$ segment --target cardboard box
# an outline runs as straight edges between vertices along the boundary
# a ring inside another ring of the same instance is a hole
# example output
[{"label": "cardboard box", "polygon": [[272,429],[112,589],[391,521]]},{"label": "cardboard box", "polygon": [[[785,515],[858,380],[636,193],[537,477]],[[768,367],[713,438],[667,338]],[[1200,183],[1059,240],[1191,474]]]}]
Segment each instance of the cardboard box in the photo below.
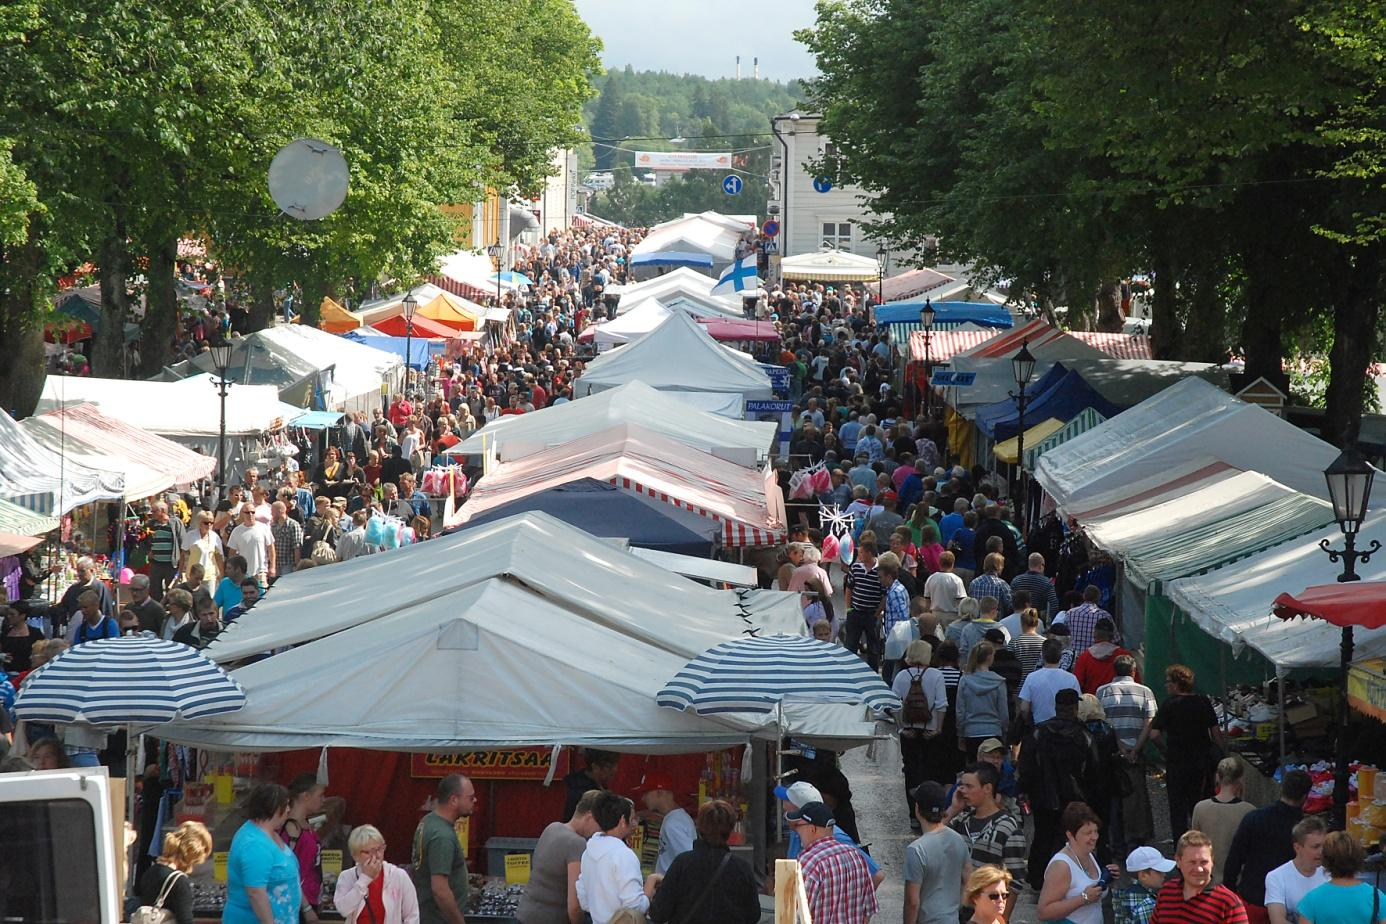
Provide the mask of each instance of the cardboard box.
[{"label": "cardboard box", "polygon": [[1311,722],[1319,716],[1318,707],[1312,703],[1305,703],[1288,707],[1285,713],[1286,719],[1289,724],[1294,725]]}]

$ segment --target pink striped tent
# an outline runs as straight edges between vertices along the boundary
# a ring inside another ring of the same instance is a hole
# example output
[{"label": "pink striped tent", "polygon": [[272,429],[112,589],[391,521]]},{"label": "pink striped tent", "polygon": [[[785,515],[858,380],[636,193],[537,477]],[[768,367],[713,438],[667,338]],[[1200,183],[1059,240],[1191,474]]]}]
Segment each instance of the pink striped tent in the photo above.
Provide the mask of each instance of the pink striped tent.
[{"label": "pink striped tent", "polygon": [[[954,356],[979,347],[1003,332],[993,329],[966,329],[947,331],[933,331],[929,339],[928,359],[931,364],[945,364]],[[923,331],[917,330],[910,334],[910,357],[913,362],[924,362],[926,357],[925,348],[925,339]]]},{"label": "pink striped tent", "polygon": [[787,521],[783,497],[772,470],[747,468],[693,448],[639,426],[621,424],[513,461],[498,464],[478,481],[459,513],[459,523],[527,495],[583,479],[600,480],[715,523],[726,547],[752,547],[773,545],[783,541]]},{"label": "pink striped tent", "polygon": [[1119,359],[1146,360],[1153,359],[1149,336],[1120,333],[1070,331],[1072,336],[1112,357]]}]

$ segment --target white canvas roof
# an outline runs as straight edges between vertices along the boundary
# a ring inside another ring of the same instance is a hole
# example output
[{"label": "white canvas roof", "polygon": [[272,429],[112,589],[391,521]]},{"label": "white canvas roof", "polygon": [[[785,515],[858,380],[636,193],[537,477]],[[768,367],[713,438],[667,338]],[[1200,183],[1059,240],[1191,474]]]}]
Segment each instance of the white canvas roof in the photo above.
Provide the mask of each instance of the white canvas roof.
[{"label": "white canvas roof", "polygon": [[713,212],[706,212],[669,221],[653,226],[644,239],[631,250],[631,256],[669,251],[706,253],[716,262],[728,263],[735,259],[736,244],[753,229],[746,222]]},{"label": "white canvas roof", "polygon": [[538,492],[588,478],[610,483],[637,496],[658,499],[663,510],[694,513],[694,529],[700,519],[716,522],[724,546],[763,546],[778,543],[787,524],[783,497],[773,471],[746,468],[638,426],[622,424],[517,460],[498,464],[477,481],[459,513],[460,523]]},{"label": "white canvas roof", "polygon": [[743,587],[756,587],[759,581],[756,568],[734,563],[633,546],[629,551],[637,556],[674,573],[691,578],[720,582]]},{"label": "white canvas roof", "polygon": [[1291,490],[1256,472],[1229,472],[1228,477],[1200,487],[1179,486],[1157,498],[1160,502],[1135,512],[1123,511],[1118,515],[1088,519],[1085,523],[1089,537],[1100,547],[1114,554],[1121,554],[1135,544],[1156,535],[1175,535],[1199,528],[1203,524],[1225,519],[1294,494]]},{"label": "white canvas roof", "polygon": [[659,432],[682,443],[750,467],[765,458],[779,428],[774,422],[736,421],[694,409],[675,397],[635,381],[585,398],[523,414],[498,418],[449,450],[449,454],[479,455],[494,449],[501,461],[514,460],[622,423],[632,423]]},{"label": "white canvas roof", "polygon": [[574,383],[573,393],[580,398],[637,380],[660,390],[735,393],[747,399],[770,399],[774,394],[768,375],[744,354],[721,345],[709,335],[703,327],[683,312],[674,312],[653,330],[633,343],[598,356],[588,363],[581,377]]},{"label": "white canvas roof", "polygon": [[741,317],[738,300],[729,296],[710,294],[717,281],[713,278],[686,267],[680,267],[669,272],[648,280],[619,287],[611,286],[611,294],[619,294],[618,311],[651,297],[660,298],[671,295],[687,295],[711,306],[722,305],[725,312],[734,317]]},{"label": "white canvas roof", "polygon": [[124,475],[115,465],[89,466],[80,458],[67,457],[38,443],[5,412],[0,409],[0,496],[27,509],[46,514],[62,515],[76,507],[98,500],[120,499],[125,495]]},{"label": "white canvas roof", "polygon": [[880,276],[880,265],[874,257],[854,254],[850,252],[828,249],[815,252],[808,252],[785,257],[781,261],[781,277],[785,279],[826,281],[854,281],[877,280]]},{"label": "white canvas roof", "polygon": [[[406,295],[412,292],[420,305],[427,304],[447,291],[431,283],[421,283],[407,291],[364,302],[354,312],[362,318],[364,324],[368,325],[401,315],[403,311],[402,304]],[[487,265],[491,264],[490,258],[482,256]],[[488,270],[492,274],[495,270]]]},{"label": "white canvas roof", "polygon": [[[1201,627],[1236,650],[1248,645],[1282,669],[1309,667],[1336,667],[1340,662],[1341,629],[1318,619],[1281,620],[1270,612],[1273,601],[1282,591],[1296,594],[1308,587],[1335,583],[1342,569],[1317,547],[1326,538],[1334,548],[1342,548],[1342,534],[1335,524],[1205,574],[1194,575],[1169,582],[1164,592]],[[1355,629],[1355,658],[1386,657],[1386,629]],[[1375,514],[1364,523],[1357,540],[1359,549],[1375,540],[1386,542],[1386,515]],[[1378,556],[1356,568],[1363,581],[1386,581],[1386,557]]]},{"label": "white canvas roof", "polygon": [[[234,623],[205,651],[218,663],[237,661],[261,652],[322,638],[494,578],[524,587],[530,594],[649,645],[692,656],[749,628],[736,612],[742,597],[732,591],[719,591],[683,578],[549,515],[533,511],[390,552],[361,557],[326,568],[309,569],[282,576],[266,598]],[[806,632],[795,594],[776,594],[751,598],[751,624],[765,635],[780,632],[799,634]],[[390,586],[405,588],[404,592],[343,597],[343,583],[358,587]]]},{"label": "white canvas roof", "polygon": [[594,333],[594,341],[599,350],[615,345],[623,344],[649,333],[670,316],[671,312],[657,299],[652,297],[636,303],[631,309],[610,320],[597,324]]},{"label": "white canvas roof", "polygon": [[1036,468],[1036,478],[1062,509],[1091,496],[1164,471],[1172,466],[1209,456],[1244,470],[1260,471],[1294,491],[1327,500],[1323,470],[1339,455],[1337,449],[1257,406],[1245,403],[1198,378],[1189,378],[1041,456]]},{"label": "white canvas roof", "polygon": [[[91,378],[75,376],[48,376],[35,413],[42,413],[79,403],[95,404],[103,415],[165,437],[217,438],[220,416],[220,398],[210,375],[202,374],[171,382]],[[226,399],[226,431],[229,436],[259,435],[283,423],[284,409],[279,400],[277,387],[271,385],[232,385]]]}]

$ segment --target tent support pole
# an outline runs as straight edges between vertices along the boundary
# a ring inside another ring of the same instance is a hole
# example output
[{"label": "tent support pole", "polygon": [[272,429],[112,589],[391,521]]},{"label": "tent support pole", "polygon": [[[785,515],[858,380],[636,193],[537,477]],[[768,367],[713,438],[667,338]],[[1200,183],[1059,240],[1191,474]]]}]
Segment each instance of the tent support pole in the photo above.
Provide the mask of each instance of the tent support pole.
[{"label": "tent support pole", "polygon": [[1219,646],[1220,674],[1220,683],[1224,707],[1223,712],[1222,729],[1225,736],[1228,731],[1230,720],[1230,710],[1229,706],[1230,700],[1227,678],[1226,661],[1226,644],[1222,642]]},{"label": "tent support pole", "polygon": [[1278,711],[1280,764],[1283,768],[1287,758],[1286,735],[1286,720],[1284,704],[1285,697],[1284,693],[1285,673],[1277,664],[1276,669],[1277,703]]},{"label": "tent support pole", "polygon": [[749,783],[749,823],[751,832],[755,870],[758,880],[767,868],[768,853],[766,816],[771,790],[766,786],[764,777],[770,761],[765,741],[757,738],[751,738],[751,755],[752,777]]}]

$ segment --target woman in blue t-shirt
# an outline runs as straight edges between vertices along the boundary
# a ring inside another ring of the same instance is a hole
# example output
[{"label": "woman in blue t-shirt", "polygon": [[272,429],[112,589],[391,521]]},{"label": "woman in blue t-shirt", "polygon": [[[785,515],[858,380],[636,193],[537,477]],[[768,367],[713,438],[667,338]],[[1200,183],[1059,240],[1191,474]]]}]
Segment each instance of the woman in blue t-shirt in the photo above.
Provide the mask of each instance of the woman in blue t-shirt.
[{"label": "woman in blue t-shirt", "polygon": [[1299,901],[1297,910],[1299,924],[1380,924],[1386,920],[1386,898],[1372,885],[1356,878],[1364,863],[1365,853],[1361,845],[1345,832],[1337,831],[1327,835],[1323,844],[1322,865],[1331,880],[1314,888]]},{"label": "woman in blue t-shirt", "polygon": [[227,867],[227,899],[222,918],[223,924],[299,924],[301,911],[312,921],[317,920],[302,898],[298,862],[293,852],[278,834],[288,817],[290,802],[287,788],[277,784],[259,784],[251,792],[244,807],[247,819],[233,839]]}]

